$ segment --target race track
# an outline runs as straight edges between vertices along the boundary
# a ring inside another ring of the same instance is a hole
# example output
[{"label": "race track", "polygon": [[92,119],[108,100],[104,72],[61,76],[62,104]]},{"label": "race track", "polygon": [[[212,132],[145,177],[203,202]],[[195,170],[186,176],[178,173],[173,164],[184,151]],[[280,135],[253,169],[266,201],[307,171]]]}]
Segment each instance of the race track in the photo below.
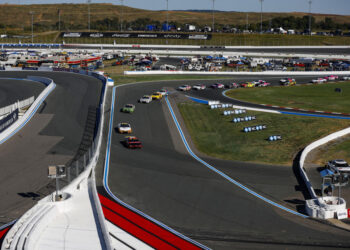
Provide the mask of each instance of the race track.
[{"label": "race track", "polygon": [[[113,128],[120,122],[129,122],[132,126],[135,135],[141,139],[144,146],[143,150],[130,150],[125,148],[122,143],[124,136],[113,132],[109,176],[109,187],[116,196],[125,202],[191,238],[214,249],[261,248],[300,248],[311,249],[320,247],[329,248],[343,247],[350,248],[349,233],[326,225],[285,212],[258,199],[224,179],[201,164],[188,154],[177,131],[165,101],[154,101],[149,104],[137,104],[137,100],[144,94],[149,94],[163,87],[173,90],[169,98],[188,140],[190,139],[176,110],[175,99],[180,98],[174,89],[183,84],[195,84],[203,81],[166,81],[162,82],[120,86],[116,91],[116,103]],[[292,167],[270,166],[218,160],[199,155],[203,160],[262,195],[278,203],[297,211],[305,198],[301,192],[295,189],[300,185]],[[132,114],[121,113],[120,108],[127,103],[136,103],[136,111]],[[242,77],[239,81],[260,79]],[[276,82],[276,78],[268,79],[265,76],[265,80]],[[205,81],[207,85],[216,81]],[[299,82],[304,79],[296,78]]]}]

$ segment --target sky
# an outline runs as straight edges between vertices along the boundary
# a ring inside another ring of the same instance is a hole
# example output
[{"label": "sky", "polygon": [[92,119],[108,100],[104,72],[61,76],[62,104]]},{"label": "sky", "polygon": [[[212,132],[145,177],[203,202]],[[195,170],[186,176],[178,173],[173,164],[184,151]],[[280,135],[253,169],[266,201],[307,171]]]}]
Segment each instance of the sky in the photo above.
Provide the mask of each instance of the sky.
[{"label": "sky", "polygon": [[[263,0],[263,11],[268,12],[308,12],[309,7],[308,0]],[[339,14],[346,15],[350,15],[350,0],[312,0],[312,12],[315,13]],[[239,11],[260,12],[260,0],[215,0],[215,9],[227,11]],[[199,9],[211,9],[213,0],[169,0],[169,9],[174,10]],[[166,9],[166,0],[124,0],[124,4],[131,7],[152,10],[162,10]],[[35,4],[54,3],[86,3],[88,0],[11,0],[0,0],[0,3],[30,4],[37,3]],[[107,2],[115,4],[120,4],[121,0],[91,0],[92,3],[105,3]]]}]

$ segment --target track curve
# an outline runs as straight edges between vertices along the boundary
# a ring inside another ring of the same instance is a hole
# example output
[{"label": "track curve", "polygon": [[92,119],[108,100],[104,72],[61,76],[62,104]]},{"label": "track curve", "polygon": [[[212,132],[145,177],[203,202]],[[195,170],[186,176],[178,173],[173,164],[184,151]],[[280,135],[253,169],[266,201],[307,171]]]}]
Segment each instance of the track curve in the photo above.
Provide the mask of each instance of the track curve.
[{"label": "track curve", "polygon": [[[137,100],[144,94],[149,94],[163,87],[173,90],[183,84],[189,84],[204,83],[200,81],[168,81],[130,85],[126,85],[118,88],[117,92],[114,127],[120,122],[130,122],[136,135],[142,140],[144,147],[141,151],[128,150],[121,144],[124,136],[114,133],[111,148],[111,157],[109,179],[109,187],[118,198],[189,237],[215,249],[250,248],[262,247],[267,245],[271,248],[291,247],[295,248],[340,247],[350,247],[348,240],[348,233],[316,222],[308,219],[304,219],[282,212],[238,189],[224,179],[209,171],[190,156],[186,151],[172,121],[164,100],[147,104],[137,104]],[[287,168],[219,160],[203,156],[203,159],[229,176],[236,179],[258,192],[293,209],[297,209],[296,205],[287,200],[298,202],[304,200],[302,194],[294,191],[298,184],[292,168]],[[118,112],[125,103],[136,103],[136,110],[134,114],[126,114]],[[172,102],[181,97],[175,92],[174,96],[170,95]],[[206,85],[217,81],[205,81]],[[184,129],[181,117],[177,116]],[[184,132],[187,138],[189,133]]]}]

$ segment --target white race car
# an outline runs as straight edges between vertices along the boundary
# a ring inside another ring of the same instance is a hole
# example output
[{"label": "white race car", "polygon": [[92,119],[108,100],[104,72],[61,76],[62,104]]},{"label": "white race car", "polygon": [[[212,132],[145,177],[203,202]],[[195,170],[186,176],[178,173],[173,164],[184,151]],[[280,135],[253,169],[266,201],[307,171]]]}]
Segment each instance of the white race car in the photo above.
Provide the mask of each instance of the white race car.
[{"label": "white race car", "polygon": [[197,84],[192,87],[194,90],[202,90],[206,89],[206,86],[203,84]]},{"label": "white race car", "polygon": [[187,91],[191,90],[191,86],[187,85],[183,85],[179,87],[178,86],[178,90],[183,91]]},{"label": "white race car", "polygon": [[117,129],[118,127],[118,132],[122,134],[124,133],[128,133],[128,134],[132,133],[131,125],[127,123],[119,123]]},{"label": "white race car", "polygon": [[139,99],[139,102],[142,103],[150,103],[152,101],[152,97],[148,95],[144,95],[143,97]]},{"label": "white race car", "polygon": [[350,76],[343,76],[342,79],[345,80],[350,80]]},{"label": "white race car", "polygon": [[319,79],[314,79],[310,82],[315,83],[322,83],[327,82],[327,80],[323,78],[317,78]]},{"label": "white race car", "polygon": [[327,168],[335,172],[336,173],[341,172],[345,172],[350,173],[350,167],[346,161],[344,160],[333,160],[328,162],[326,168]]}]

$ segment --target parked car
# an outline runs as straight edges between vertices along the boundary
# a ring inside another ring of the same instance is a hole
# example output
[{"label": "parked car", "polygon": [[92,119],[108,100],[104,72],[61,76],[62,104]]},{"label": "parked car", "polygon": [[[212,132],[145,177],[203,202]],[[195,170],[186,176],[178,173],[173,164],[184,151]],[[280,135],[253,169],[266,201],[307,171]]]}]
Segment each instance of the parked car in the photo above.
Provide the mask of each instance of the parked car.
[{"label": "parked car", "polygon": [[179,87],[178,86],[178,90],[183,91],[187,91],[191,90],[191,86],[189,85],[183,85]]},{"label": "parked car", "polygon": [[336,173],[341,172],[346,172],[350,173],[350,167],[348,163],[344,160],[332,160],[327,163],[326,168],[330,169],[331,170]]},{"label": "parked car", "polygon": [[122,107],[121,112],[128,113],[133,113],[135,110],[135,105],[131,104],[125,104],[123,108]]},{"label": "parked car", "polygon": [[119,133],[123,134],[124,133],[128,133],[128,134],[132,133],[131,125],[127,123],[119,123],[117,127]]},{"label": "parked car", "polygon": [[125,137],[125,145],[127,148],[134,149],[141,149],[143,147],[141,142],[137,137],[133,136],[129,136]]},{"label": "parked car", "polygon": [[224,86],[229,89],[239,88],[240,86],[236,83],[229,83]]},{"label": "parked car", "polygon": [[214,89],[223,89],[224,87],[224,85],[220,83],[214,83],[216,84],[212,84],[210,87]]},{"label": "parked car", "polygon": [[139,102],[142,103],[150,103],[152,101],[152,97],[148,95],[144,95],[143,97],[139,99]]},{"label": "parked car", "polygon": [[202,90],[206,89],[206,86],[203,84],[197,84],[192,87],[194,90]]}]

